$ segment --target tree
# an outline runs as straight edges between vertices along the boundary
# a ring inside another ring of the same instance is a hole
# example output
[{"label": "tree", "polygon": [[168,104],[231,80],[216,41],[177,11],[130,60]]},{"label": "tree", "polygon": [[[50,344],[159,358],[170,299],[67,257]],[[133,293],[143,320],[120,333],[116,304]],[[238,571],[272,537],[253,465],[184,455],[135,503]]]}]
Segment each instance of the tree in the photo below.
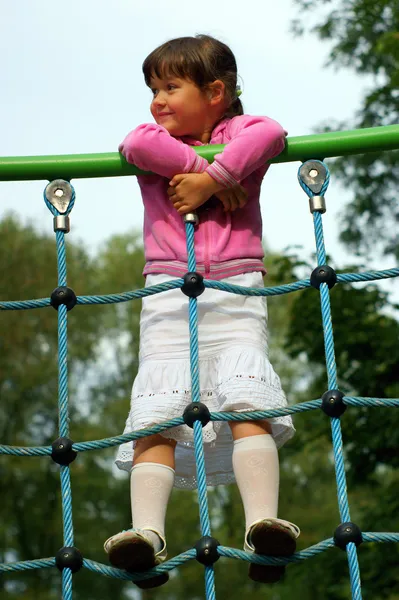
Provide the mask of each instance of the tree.
[{"label": "tree", "polygon": [[[331,290],[332,315],[339,388],[347,395],[386,398],[395,398],[399,397],[397,341],[399,336],[399,323],[392,317],[387,315],[387,295],[372,284],[361,287],[351,284],[339,284]],[[347,477],[352,519],[365,531],[397,531],[399,524],[397,517],[398,453],[399,436],[398,432],[399,418],[396,409],[356,407],[349,407],[341,418],[347,471]],[[326,389],[326,376],[319,296],[314,289],[297,294],[287,340],[287,352],[293,357],[305,353],[311,366],[317,366],[314,378],[308,390],[311,398],[320,397]],[[399,591],[395,568],[399,555],[397,545],[387,544],[367,544],[359,549],[361,573],[364,588],[363,597],[396,599]],[[327,420],[312,412],[308,417],[308,426],[298,434],[305,449],[323,439],[329,445],[330,434]],[[346,572],[337,567],[332,554],[329,569],[334,572],[334,585],[340,591]]]},{"label": "tree", "polygon": [[[53,307],[35,310],[1,311],[0,366],[0,439],[4,445],[49,445],[58,436],[57,385],[57,316]],[[59,467],[48,458],[1,456],[2,503],[0,509],[0,562],[52,557],[63,544],[62,536]],[[129,502],[121,503],[123,483],[112,476],[110,462],[115,450],[80,453],[71,467],[75,542],[86,557],[103,562],[106,557],[102,548],[106,527],[98,525],[106,520],[109,529],[115,532],[129,519]],[[100,380],[99,370],[93,366],[101,360],[101,352],[109,319],[116,307],[78,306],[68,314],[71,418],[70,436],[75,441],[96,439],[119,433],[121,422],[116,429],[112,420],[99,420],[96,408],[97,398],[89,395],[91,375]],[[30,226],[23,227],[11,216],[0,223],[0,254],[2,262],[2,276],[0,282],[0,297],[4,300],[29,299],[49,296],[57,283],[55,237],[39,234]],[[29,600],[54,600],[60,596],[60,573],[55,569],[43,569],[4,575],[0,580],[0,597],[5,600],[23,597]],[[101,268],[81,247],[67,244],[68,283],[78,295],[120,290],[101,290]],[[95,599],[102,595],[126,598],[128,589],[124,582],[97,576],[82,569],[74,579],[74,598]],[[130,267],[130,284],[125,289],[141,287],[142,278],[136,261]],[[142,262],[142,249],[137,251]]]},{"label": "tree", "polygon": [[[328,129],[346,129],[372,127],[395,124],[399,122],[399,3],[395,0],[337,0],[332,4],[325,0],[295,0],[301,11],[301,16],[293,21],[293,31],[298,35],[309,29],[322,40],[332,42],[328,63],[337,69],[348,68],[353,70],[360,76],[372,76],[372,84],[365,93],[361,106],[351,121],[336,123]],[[396,225],[399,219],[399,206],[397,200],[397,191],[399,180],[399,151],[371,153],[340,158],[335,162],[334,171],[342,184],[348,186],[353,192],[353,199],[343,214],[341,219],[342,229],[341,238],[355,254],[380,252],[399,258],[399,244]],[[316,19],[316,23],[309,27],[308,22]]]}]

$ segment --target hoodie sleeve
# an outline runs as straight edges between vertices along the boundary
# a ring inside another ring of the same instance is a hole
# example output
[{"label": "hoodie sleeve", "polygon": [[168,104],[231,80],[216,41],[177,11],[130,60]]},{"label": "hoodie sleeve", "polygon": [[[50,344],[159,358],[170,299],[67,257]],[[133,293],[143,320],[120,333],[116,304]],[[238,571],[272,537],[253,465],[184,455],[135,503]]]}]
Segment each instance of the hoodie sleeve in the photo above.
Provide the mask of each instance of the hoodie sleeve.
[{"label": "hoodie sleeve", "polygon": [[165,128],[159,125],[150,123],[141,125],[127,135],[123,142],[119,146],[119,150],[129,163],[133,164],[139,168],[146,171],[150,171],[165,177],[170,178],[177,174],[186,173],[198,173],[202,172],[209,166],[207,160],[199,156],[194,149],[181,141],[171,136]]},{"label": "hoodie sleeve", "polygon": [[231,139],[225,147],[222,153],[216,155],[213,163],[207,167],[206,172],[219,183],[227,188],[237,185],[250,174],[276,156],[284,149],[287,132],[275,121],[267,117],[257,117],[245,115],[235,117],[230,121],[228,133]]}]

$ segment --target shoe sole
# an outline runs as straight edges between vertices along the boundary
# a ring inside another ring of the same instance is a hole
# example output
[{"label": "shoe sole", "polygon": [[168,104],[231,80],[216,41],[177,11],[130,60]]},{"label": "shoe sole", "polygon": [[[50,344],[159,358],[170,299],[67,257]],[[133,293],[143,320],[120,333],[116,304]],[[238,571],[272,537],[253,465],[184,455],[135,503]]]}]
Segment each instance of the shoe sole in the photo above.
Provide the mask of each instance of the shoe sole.
[{"label": "shoe sole", "polygon": [[[277,525],[258,524],[251,535],[251,542],[254,547],[254,552],[259,555],[286,557],[290,556],[296,551],[296,541],[288,532]],[[262,565],[251,563],[249,569],[249,577],[256,582],[267,583],[274,583],[279,581],[283,577],[285,570],[285,565]]]},{"label": "shoe sole", "polygon": [[[122,540],[109,551],[109,561],[114,567],[125,570],[129,572],[144,572],[157,566],[153,549],[149,543],[142,539],[138,538]],[[169,579],[169,574],[165,573],[152,578],[133,582],[141,589],[148,589],[158,587],[166,583]]]}]

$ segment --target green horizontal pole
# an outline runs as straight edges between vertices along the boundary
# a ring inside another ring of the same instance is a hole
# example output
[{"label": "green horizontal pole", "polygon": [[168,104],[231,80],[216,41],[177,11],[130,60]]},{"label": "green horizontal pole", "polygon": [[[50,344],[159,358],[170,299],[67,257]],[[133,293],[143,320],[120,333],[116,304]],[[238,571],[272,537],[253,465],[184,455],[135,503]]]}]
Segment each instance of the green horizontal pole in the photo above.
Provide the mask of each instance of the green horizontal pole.
[{"label": "green horizontal pole", "polygon": [[[133,165],[127,163],[119,153],[114,152],[110,153],[19,157],[0,157],[0,181],[33,180],[51,180],[59,178],[68,180],[78,178],[113,177],[118,176],[137,175],[145,173]],[[399,149],[399,124],[379,127],[336,132],[332,132],[287,138],[286,148],[280,155],[270,162],[277,163],[300,161],[311,159],[316,159]],[[194,148],[197,153],[211,162],[216,154],[222,151],[224,145],[208,145]]]}]

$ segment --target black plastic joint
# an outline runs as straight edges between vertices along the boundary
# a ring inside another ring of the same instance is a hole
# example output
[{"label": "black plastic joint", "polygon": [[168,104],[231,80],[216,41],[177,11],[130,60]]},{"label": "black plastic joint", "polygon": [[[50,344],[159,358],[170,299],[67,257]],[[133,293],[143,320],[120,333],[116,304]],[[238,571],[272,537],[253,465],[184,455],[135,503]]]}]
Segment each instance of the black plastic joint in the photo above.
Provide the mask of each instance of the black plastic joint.
[{"label": "black plastic joint", "polygon": [[61,286],[54,289],[50,297],[50,303],[57,311],[59,306],[63,304],[66,305],[68,311],[72,309],[77,303],[77,298],[75,292],[70,288],[65,286]]},{"label": "black plastic joint", "polygon": [[198,402],[194,402],[187,405],[183,413],[183,419],[185,424],[192,428],[193,428],[195,421],[200,421],[203,427],[207,425],[210,420],[210,412],[208,408],[205,404]]},{"label": "black plastic joint", "polygon": [[196,558],[197,561],[204,565],[209,566],[215,563],[220,557],[217,547],[221,545],[218,540],[210,536],[204,536],[195,543],[195,548],[197,553]]},{"label": "black plastic joint", "polygon": [[55,462],[60,465],[67,466],[76,459],[77,453],[72,447],[73,441],[68,438],[64,437],[60,437],[52,443],[52,451],[51,456],[54,461]]},{"label": "black plastic joint", "polygon": [[313,270],[311,274],[310,281],[311,284],[314,288],[319,289],[322,283],[327,283],[330,290],[337,282],[337,277],[336,273],[334,269],[327,265],[321,265]]},{"label": "black plastic joint", "polygon": [[322,396],[322,404],[321,408],[328,416],[333,417],[339,418],[347,409],[347,405],[343,401],[344,394],[339,390],[333,389],[325,392]]},{"label": "black plastic joint", "polygon": [[72,573],[79,571],[83,565],[83,557],[80,551],[75,547],[61,547],[57,552],[55,557],[56,563],[57,568],[61,571],[66,568],[71,569]]},{"label": "black plastic joint", "polygon": [[187,272],[184,276],[184,282],[181,289],[184,294],[189,297],[195,298],[199,296],[204,292],[205,288],[203,281],[203,277],[200,273],[194,272]]},{"label": "black plastic joint", "polygon": [[356,547],[360,545],[363,542],[362,533],[359,527],[354,523],[350,522],[346,522],[339,525],[336,529],[334,533],[334,541],[335,545],[343,550],[345,550],[348,544],[351,542],[355,543]]}]

